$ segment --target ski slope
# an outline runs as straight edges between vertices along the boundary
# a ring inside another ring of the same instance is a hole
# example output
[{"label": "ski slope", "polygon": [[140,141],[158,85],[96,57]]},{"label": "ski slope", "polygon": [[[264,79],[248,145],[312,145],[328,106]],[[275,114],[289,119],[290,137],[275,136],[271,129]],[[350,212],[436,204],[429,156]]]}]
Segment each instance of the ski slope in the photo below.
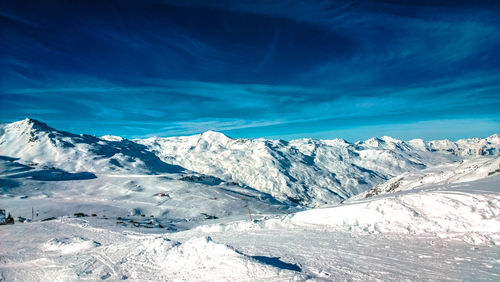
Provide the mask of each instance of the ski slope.
[{"label": "ski slope", "polygon": [[203,225],[182,231],[154,232],[103,224],[104,219],[61,217],[53,221],[18,224],[2,228],[0,276],[5,281],[19,280],[44,281],[57,277],[60,281],[91,280],[126,280],[137,281],[166,280],[193,281],[268,280],[273,281],[336,280],[498,280],[500,275],[498,207],[500,199],[498,185],[499,177],[495,176],[455,186],[428,188],[424,190],[415,189],[371,199],[328,208],[313,209],[288,215],[272,215],[260,216],[252,222],[242,217]]}]

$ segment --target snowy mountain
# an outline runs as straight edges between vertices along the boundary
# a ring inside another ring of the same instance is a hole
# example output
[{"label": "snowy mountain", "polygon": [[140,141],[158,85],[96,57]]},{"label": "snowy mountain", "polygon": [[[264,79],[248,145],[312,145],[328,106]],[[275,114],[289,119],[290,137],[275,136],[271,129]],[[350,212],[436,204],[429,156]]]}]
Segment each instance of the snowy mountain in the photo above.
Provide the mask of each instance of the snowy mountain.
[{"label": "snowy mountain", "polygon": [[267,193],[279,200],[310,206],[318,206],[342,201],[372,188],[400,174],[416,172],[436,165],[451,164],[480,156],[496,156],[500,151],[500,135],[493,135],[485,139],[473,138],[454,142],[447,140],[430,141],[412,140],[407,142],[388,137],[374,138],[354,143],[339,139],[329,140],[300,139],[291,141],[258,139],[232,139],[221,133],[210,131],[194,136],[129,140],[114,136],[97,137],[88,135],[78,135],[56,130],[41,122],[29,118],[24,120],[0,126],[0,149],[3,155],[43,167],[60,169],[70,173],[80,172],[101,173],[140,173],[145,174],[178,173],[188,170]]},{"label": "snowy mountain", "polygon": [[473,138],[454,142],[447,140],[430,141],[416,140],[406,142],[389,137],[374,138],[352,144],[341,139],[327,140],[301,139],[291,141],[256,139],[232,139],[220,133],[210,131],[198,135],[183,137],[160,138],[156,137],[135,141],[150,148],[165,162],[181,166],[200,173],[216,176],[227,181],[237,182],[270,194],[279,199],[311,206],[315,206],[342,201],[363,192],[400,174],[417,171],[440,164],[450,164],[477,157],[491,157],[499,154],[500,146],[499,134],[483,139]]},{"label": "snowy mountain", "polygon": [[33,165],[49,168],[58,168],[69,172],[118,173],[122,171],[134,171],[138,173],[154,173],[181,172],[182,168],[164,163],[144,146],[126,139],[106,137],[101,138],[84,134],[78,135],[66,132],[59,131],[35,119],[27,118],[27,119],[9,124],[0,125],[0,147],[1,155],[18,158]]}]

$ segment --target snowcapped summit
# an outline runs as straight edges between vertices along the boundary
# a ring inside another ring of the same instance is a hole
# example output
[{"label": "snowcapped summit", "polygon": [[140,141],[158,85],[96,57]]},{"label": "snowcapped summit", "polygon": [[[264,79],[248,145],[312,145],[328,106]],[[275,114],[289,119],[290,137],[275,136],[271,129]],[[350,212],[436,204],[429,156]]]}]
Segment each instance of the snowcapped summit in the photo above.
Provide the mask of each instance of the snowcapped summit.
[{"label": "snowcapped summit", "polygon": [[406,142],[406,143],[412,147],[416,149],[425,151],[427,148],[426,142],[422,139],[413,139]]},{"label": "snowcapped summit", "polygon": [[448,139],[442,139],[444,140],[439,140],[429,141],[428,144],[430,150],[445,151],[454,151],[458,148],[456,144],[452,141]]},{"label": "snowcapped summit", "polygon": [[344,139],[338,138],[334,138],[336,139],[322,140],[320,141],[324,143],[324,144],[337,145],[351,145],[351,143],[350,143]]},{"label": "snowcapped summit", "polygon": [[19,123],[31,126],[34,126],[38,128],[50,128],[47,124],[37,120],[33,118],[27,117],[27,118],[21,121],[19,121]]},{"label": "snowcapped summit", "polygon": [[494,134],[486,138],[487,142],[489,142],[495,144],[500,144],[500,134]]},{"label": "snowcapped summit", "polygon": [[28,118],[14,123],[1,125],[0,136],[0,152],[4,155],[18,158],[22,161],[29,162],[47,167],[52,167],[71,172],[116,172],[133,170],[137,172],[148,173],[160,171],[174,171],[178,169],[159,160],[157,156],[148,151],[146,147],[129,140],[109,137],[101,138],[89,135],[78,135],[57,130],[44,123],[31,118]]},{"label": "snowcapped summit", "polygon": [[212,143],[218,143],[225,144],[231,140],[233,140],[231,138],[222,133],[211,130],[210,130],[198,135],[200,140],[203,140],[208,141]]},{"label": "snowcapped summit", "polygon": [[355,144],[358,144],[366,147],[385,148],[393,148],[399,144],[405,143],[401,140],[397,139],[387,136],[383,136],[381,137],[375,137],[368,139],[364,141],[359,141]]},{"label": "snowcapped summit", "polygon": [[365,145],[372,147],[380,147],[385,141],[379,138],[375,137],[368,139],[364,141],[360,142],[360,144]]},{"label": "snowcapped summit", "polygon": [[379,138],[377,137],[371,138],[367,140],[355,143],[358,145],[362,147],[362,148],[371,149],[375,148],[380,149],[394,149],[404,142],[402,141],[388,136],[384,136]]},{"label": "snowcapped summit", "polygon": [[384,136],[380,137],[380,139],[387,143],[401,143],[404,142],[398,139],[393,138],[389,136]]},{"label": "snowcapped summit", "polygon": [[222,133],[213,130],[209,130],[205,132],[200,135],[204,138],[221,139],[231,139],[231,138]]},{"label": "snowcapped summit", "polygon": [[17,131],[19,134],[23,134],[32,135],[32,131],[56,131],[55,129],[50,127],[46,124],[42,122],[32,118],[27,117],[29,118],[23,119],[25,120],[18,121],[8,125],[9,129]]}]

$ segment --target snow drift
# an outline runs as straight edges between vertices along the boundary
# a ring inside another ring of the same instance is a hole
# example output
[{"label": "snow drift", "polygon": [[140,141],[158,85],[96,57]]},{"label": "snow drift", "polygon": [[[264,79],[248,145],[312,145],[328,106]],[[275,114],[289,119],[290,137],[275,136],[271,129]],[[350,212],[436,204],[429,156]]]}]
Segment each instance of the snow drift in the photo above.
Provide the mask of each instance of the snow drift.
[{"label": "snow drift", "polygon": [[370,198],[366,200],[352,201],[348,203],[330,208],[314,209],[298,213],[290,219],[295,224],[314,227],[356,231],[372,233],[406,233],[417,234],[430,233],[442,236],[455,233],[470,234],[483,234],[488,236],[492,243],[499,243],[500,235],[500,189],[498,185],[500,181],[500,174],[471,182],[463,182],[459,184],[430,186],[426,188],[416,189],[409,189],[404,192],[386,194]]}]

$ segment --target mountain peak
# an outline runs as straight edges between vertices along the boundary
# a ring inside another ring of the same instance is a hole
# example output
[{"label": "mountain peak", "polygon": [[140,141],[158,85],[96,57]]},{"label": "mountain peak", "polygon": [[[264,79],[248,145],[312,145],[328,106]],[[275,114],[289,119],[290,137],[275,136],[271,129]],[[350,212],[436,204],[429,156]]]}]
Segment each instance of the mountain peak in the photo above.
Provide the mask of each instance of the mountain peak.
[{"label": "mountain peak", "polygon": [[231,139],[231,138],[222,133],[216,131],[210,130],[208,130],[200,135],[201,137],[211,139],[209,140],[222,139]]},{"label": "mountain peak", "polygon": [[33,118],[28,117],[23,120],[16,122],[13,123],[13,125],[17,125],[18,127],[22,129],[26,129],[31,130],[31,129],[40,130],[56,130],[47,125],[47,124]]},{"label": "mountain peak", "polygon": [[322,143],[335,146],[336,145],[342,145],[346,146],[347,145],[351,145],[351,143],[350,143],[344,139],[338,138],[334,138],[336,139],[321,140]]},{"label": "mountain peak", "polygon": [[28,118],[25,118],[22,122],[30,124],[43,126],[48,127],[48,125],[36,119],[30,117],[26,117]]},{"label": "mountain peak", "polygon": [[485,139],[489,142],[500,143],[500,134],[494,134],[490,136]]},{"label": "mountain peak", "polygon": [[364,141],[361,141],[360,144],[362,144],[370,146],[376,147],[380,146],[381,143],[385,143],[385,141],[377,137],[373,137]]},{"label": "mountain peak", "polygon": [[388,136],[384,136],[380,137],[380,140],[383,140],[384,142],[391,143],[401,143],[402,141],[398,139]]}]

